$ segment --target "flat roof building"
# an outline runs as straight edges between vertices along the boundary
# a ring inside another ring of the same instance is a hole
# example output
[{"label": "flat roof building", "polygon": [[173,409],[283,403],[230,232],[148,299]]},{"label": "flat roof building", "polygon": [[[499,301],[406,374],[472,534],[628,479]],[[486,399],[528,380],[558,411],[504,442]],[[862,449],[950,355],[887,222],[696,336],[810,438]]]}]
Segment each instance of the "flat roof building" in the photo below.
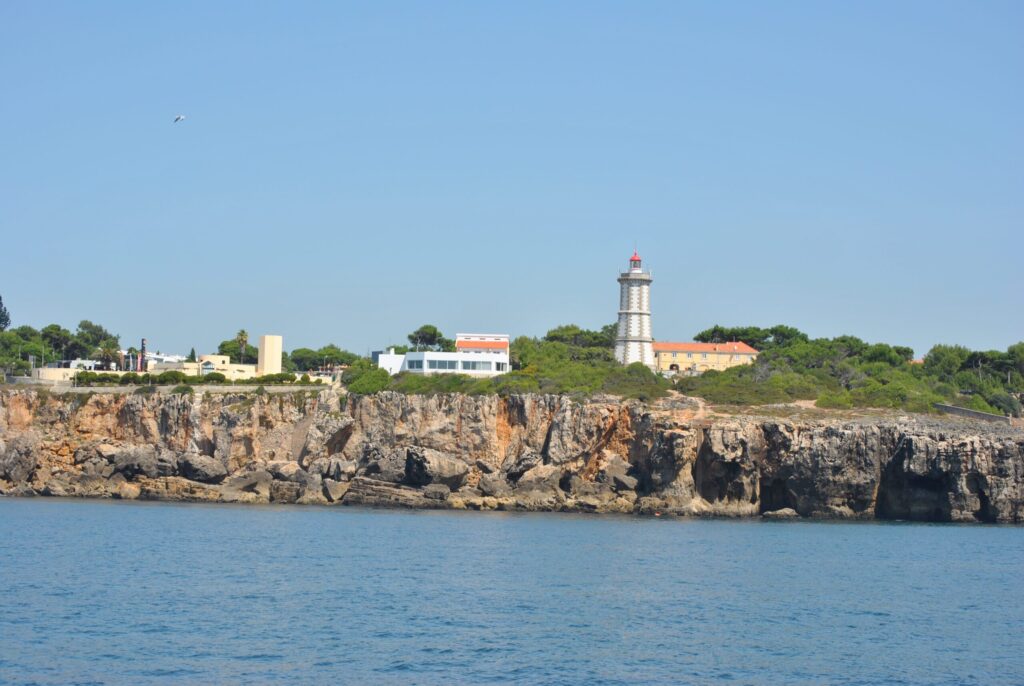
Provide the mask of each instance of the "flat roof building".
[{"label": "flat roof building", "polygon": [[492,377],[509,371],[509,356],[510,336],[506,334],[483,334],[461,333],[456,336],[456,352],[432,351],[410,351],[404,354],[396,353],[391,349],[387,352],[374,354],[378,365],[392,375],[404,372],[427,375],[440,374],[463,374],[476,377]]}]

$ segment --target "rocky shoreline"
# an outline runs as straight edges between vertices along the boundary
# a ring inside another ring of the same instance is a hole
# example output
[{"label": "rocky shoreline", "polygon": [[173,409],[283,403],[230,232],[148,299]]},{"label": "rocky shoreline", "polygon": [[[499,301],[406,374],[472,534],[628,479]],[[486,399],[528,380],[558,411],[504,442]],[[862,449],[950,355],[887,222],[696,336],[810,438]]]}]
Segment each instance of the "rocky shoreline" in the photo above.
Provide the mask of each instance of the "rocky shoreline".
[{"label": "rocky shoreline", "polygon": [[677,398],[650,404],[608,398],[583,401],[552,395],[493,396],[381,394],[349,397],[330,389],[279,394],[53,394],[41,390],[0,389],[0,494],[220,502],[277,503],[497,510],[637,513],[687,516],[798,517],[1018,523],[1024,521],[1024,433],[1019,429],[928,417],[780,419],[767,417],[705,417],[693,401]]}]

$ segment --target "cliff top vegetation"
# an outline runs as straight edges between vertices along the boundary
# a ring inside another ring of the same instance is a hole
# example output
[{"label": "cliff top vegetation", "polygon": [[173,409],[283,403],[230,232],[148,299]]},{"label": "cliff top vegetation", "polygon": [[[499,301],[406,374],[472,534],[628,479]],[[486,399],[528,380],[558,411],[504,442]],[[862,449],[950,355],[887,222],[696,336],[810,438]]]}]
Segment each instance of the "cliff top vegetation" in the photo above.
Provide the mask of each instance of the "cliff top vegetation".
[{"label": "cliff top vegetation", "polygon": [[709,371],[698,377],[681,377],[674,386],[684,394],[702,397],[712,403],[758,405],[805,399],[816,401],[817,406],[829,408],[879,407],[928,412],[937,401],[997,414],[1022,415],[1020,397],[1024,390],[1024,341],[1011,346],[1005,351],[972,351],[959,345],[936,345],[918,362],[912,361],[913,349],[881,343],[870,344],[854,336],[812,339],[793,327],[716,327],[697,333],[696,340],[707,342],[740,340],[762,351],[753,365],[734,367],[722,372]]}]

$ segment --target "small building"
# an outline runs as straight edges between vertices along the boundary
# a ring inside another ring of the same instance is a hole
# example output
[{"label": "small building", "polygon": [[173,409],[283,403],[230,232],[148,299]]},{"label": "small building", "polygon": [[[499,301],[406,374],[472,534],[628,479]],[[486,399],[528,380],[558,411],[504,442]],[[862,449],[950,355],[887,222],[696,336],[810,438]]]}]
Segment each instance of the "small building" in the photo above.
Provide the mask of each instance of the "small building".
[{"label": "small building", "polygon": [[492,377],[509,371],[509,354],[510,336],[506,334],[467,334],[459,333],[456,337],[456,352],[426,351],[410,351],[403,354],[394,352],[393,348],[386,352],[374,353],[374,358],[378,366],[393,375],[403,372],[428,375],[439,374],[463,374],[476,377]]},{"label": "small building", "polygon": [[168,371],[179,371],[188,376],[203,376],[215,372],[222,374],[230,381],[241,380],[255,377],[257,366],[250,364],[235,364],[230,362],[230,358],[225,355],[212,354],[199,356],[198,360],[194,362],[187,361],[181,362],[162,362],[148,363],[148,373],[155,375]]},{"label": "small building", "polygon": [[216,354],[201,355],[196,362],[178,361],[148,362],[147,371],[152,374],[159,374],[166,371],[180,371],[189,376],[204,376],[213,372],[221,373],[230,381],[243,380],[265,375],[281,373],[281,364],[283,340],[281,336],[265,335],[260,337],[258,360],[257,364],[237,364],[231,362],[229,356]]},{"label": "small building", "polygon": [[667,375],[682,374],[700,374],[709,370],[722,371],[731,367],[746,364],[752,364],[760,352],[744,342],[714,343],[684,342],[680,343],[666,342],[654,342],[653,347],[656,363],[656,372]]}]

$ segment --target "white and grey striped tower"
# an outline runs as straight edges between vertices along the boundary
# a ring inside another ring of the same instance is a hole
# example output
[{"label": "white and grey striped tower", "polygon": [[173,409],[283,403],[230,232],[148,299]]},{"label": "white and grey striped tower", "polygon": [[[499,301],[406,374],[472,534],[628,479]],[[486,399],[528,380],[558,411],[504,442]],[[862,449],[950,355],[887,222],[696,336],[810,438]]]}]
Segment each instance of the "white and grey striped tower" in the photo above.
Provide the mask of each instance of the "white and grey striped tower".
[{"label": "white and grey striped tower", "polygon": [[640,257],[635,250],[630,260],[630,271],[621,273],[618,279],[620,286],[620,302],[618,316],[618,328],[615,346],[615,358],[624,365],[640,362],[652,368],[656,365],[652,343],[652,337],[650,303],[650,286],[652,279],[651,273],[643,271]]}]

